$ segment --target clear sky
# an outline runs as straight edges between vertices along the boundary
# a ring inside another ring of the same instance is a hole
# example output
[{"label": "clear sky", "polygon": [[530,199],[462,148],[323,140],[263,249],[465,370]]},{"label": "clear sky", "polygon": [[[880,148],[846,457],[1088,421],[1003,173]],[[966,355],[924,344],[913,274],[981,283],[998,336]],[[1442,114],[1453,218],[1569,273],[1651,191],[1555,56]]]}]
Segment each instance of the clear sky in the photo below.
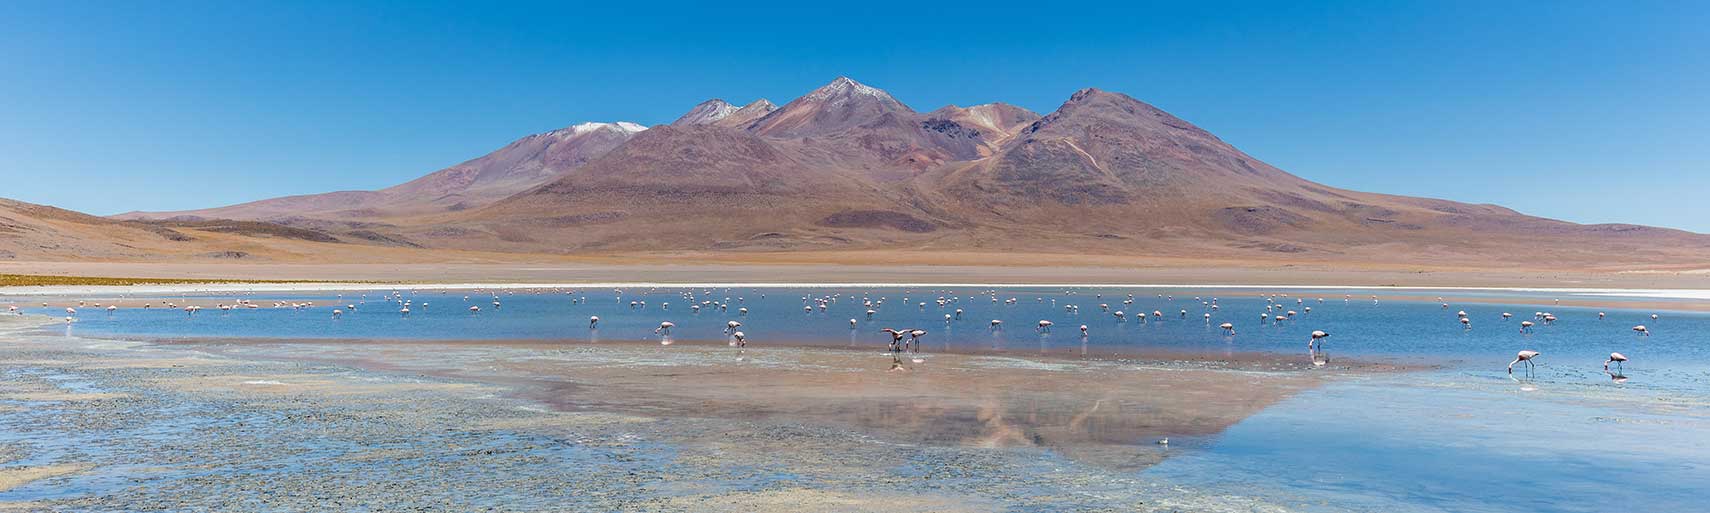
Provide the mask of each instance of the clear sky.
[{"label": "clear sky", "polygon": [[886,90],[918,110],[1003,100],[1047,114],[1076,89],[1091,86],[1124,92],[1202,126],[1262,160],[1312,180],[1345,188],[1503,204],[1524,212],[1582,222],[1631,222],[1710,232],[1710,2],[1429,1],[1128,3],[1103,1],[952,4],[944,2],[792,2],[738,7],[698,2],[502,3],[364,2],[78,2],[15,0],[0,2],[0,196],[98,213],[207,207],[282,195],[389,186],[491,151],[523,135],[592,120],[663,124],[708,97],[744,103],[760,96],[782,103],[842,74]]}]

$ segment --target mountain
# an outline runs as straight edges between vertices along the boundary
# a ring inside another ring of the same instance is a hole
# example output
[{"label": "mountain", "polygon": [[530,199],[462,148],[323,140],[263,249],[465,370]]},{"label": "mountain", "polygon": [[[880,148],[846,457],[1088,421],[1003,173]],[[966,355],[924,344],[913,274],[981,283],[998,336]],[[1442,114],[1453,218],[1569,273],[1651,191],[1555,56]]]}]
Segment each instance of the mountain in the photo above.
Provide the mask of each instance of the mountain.
[{"label": "mountain", "polygon": [[744,106],[738,107],[721,99],[711,99],[697,105],[670,124],[679,127],[685,126],[708,125],[742,129],[778,108],[767,99],[760,99]]},{"label": "mountain", "polygon": [[[493,240],[482,240],[466,229],[439,240],[438,245],[463,248],[503,248],[522,250],[543,245],[586,249],[615,246],[684,244],[702,248],[744,243],[723,239],[734,230],[744,231],[742,239],[780,237],[803,219],[815,219],[868,202],[884,203],[883,192],[858,174],[806,166],[792,151],[746,131],[712,125],[664,126],[653,128],[606,155],[545,185],[523,192],[485,208],[458,214],[447,222],[489,234]],[[439,228],[429,226],[411,237],[432,241]]]},{"label": "mountain", "polygon": [[393,189],[272,200],[196,213],[269,218],[345,240],[429,247],[553,253],[706,250],[800,250],[817,249],[1106,254],[1306,262],[1460,264],[1500,267],[1542,262],[1589,266],[1657,265],[1710,260],[1710,235],[1631,225],[1582,225],[1528,216],[1502,207],[1344,190],[1311,182],[1250,156],[1198,126],[1127,95],[1090,88],[1077,91],[1053,111],[1042,116],[1002,102],[918,112],[881,89],[841,77],[777,108],[763,99],[740,108],[722,100],[703,101],[671,124],[644,130],[634,125],[586,125],[526,138],[489,155]]},{"label": "mountain", "polygon": [[723,118],[713,122],[714,125],[732,128],[745,129],[754,122],[778,109],[778,107],[768,100],[762,98],[742,107]]},{"label": "mountain", "polygon": [[890,116],[915,114],[912,110],[883,91],[860,83],[846,77],[840,77],[827,84],[790,102],[754,123],[749,130],[761,136],[786,138],[821,136],[872,125]]},{"label": "mountain", "polygon": [[460,210],[486,204],[549,181],[615,148],[648,128],[628,122],[604,123],[590,122],[525,137],[484,156],[435,172],[403,184],[376,191],[347,191],[284,197],[210,209],[161,213],[133,212],[119,215],[121,219],[239,219],[303,223],[318,220],[350,220],[375,221],[392,218]]},{"label": "mountain", "polygon": [[721,99],[711,99],[696,106],[673,122],[671,126],[683,126],[712,124],[726,118],[741,109]]},{"label": "mountain", "polygon": [[928,120],[945,120],[956,123],[960,127],[978,132],[982,139],[996,145],[1000,145],[1042,116],[1020,107],[1002,103],[989,103],[964,108],[953,105],[946,106],[926,114]]}]

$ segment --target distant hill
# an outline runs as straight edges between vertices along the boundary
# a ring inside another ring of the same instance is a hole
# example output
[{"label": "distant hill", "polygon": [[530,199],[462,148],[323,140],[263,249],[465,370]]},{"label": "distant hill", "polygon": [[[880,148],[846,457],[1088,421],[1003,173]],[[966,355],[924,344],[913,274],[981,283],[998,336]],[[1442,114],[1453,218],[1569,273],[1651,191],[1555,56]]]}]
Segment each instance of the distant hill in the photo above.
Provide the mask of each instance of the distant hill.
[{"label": "distant hill", "polygon": [[1710,262],[1710,235],[1634,225],[1582,225],[1529,216],[1498,206],[1350,191],[1315,183],[1270,166],[1184,120],[1123,94],[1083,88],[1046,116],[1000,103],[917,112],[885,91],[842,77],[779,107],[761,99],[742,107],[717,99],[701,103],[669,125],[587,124],[525,138],[493,153],[390,189],[290,197],[198,211],[125,214],[124,219],[248,219],[319,231],[346,241],[359,230],[365,243],[523,252],[860,249],[1125,254],[1295,261],[1361,261],[1500,266],[1553,262],[1584,267]]}]

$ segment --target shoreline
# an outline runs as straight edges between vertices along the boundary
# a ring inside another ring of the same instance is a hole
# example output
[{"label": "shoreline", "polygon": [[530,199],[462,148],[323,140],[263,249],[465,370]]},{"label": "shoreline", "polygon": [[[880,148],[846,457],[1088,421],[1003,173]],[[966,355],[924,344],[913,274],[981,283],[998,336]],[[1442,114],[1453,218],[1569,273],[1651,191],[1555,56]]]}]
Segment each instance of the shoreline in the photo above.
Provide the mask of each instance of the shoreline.
[{"label": "shoreline", "polygon": [[1004,284],[1038,286],[1087,285],[1162,285],[1191,284],[1275,287],[1287,286],[1384,288],[1407,287],[1656,290],[1689,289],[1710,290],[1710,268],[1687,266],[1669,270],[1622,268],[1568,269],[1511,267],[1491,268],[1364,263],[1243,261],[1213,258],[1186,260],[1137,255],[1123,256],[909,252],[871,252],[824,254],[657,254],[565,256],[553,259],[377,263],[228,262],[184,262],[0,261],[0,273],[66,277],[132,276],[166,280],[227,281],[366,282],[383,284],[564,285],[597,285],[776,284],[791,286],[803,284]]},{"label": "shoreline", "polygon": [[[1559,287],[1455,287],[1445,286],[1389,287],[1316,285],[1098,283],[826,282],[729,282],[707,281],[678,283],[650,282],[503,283],[405,283],[357,282],[265,284],[193,284],[105,286],[0,287],[0,304],[45,303],[53,307],[78,306],[72,302],[90,300],[128,308],[141,307],[137,299],[173,299],[184,306],[195,304],[211,308],[221,297],[266,294],[294,294],[378,291],[439,291],[546,292],[624,289],[720,289],[735,288],[777,290],[806,289],[960,289],[971,291],[1002,289],[1012,291],[1050,289],[1086,291],[1111,290],[1184,291],[1226,291],[1232,294],[1263,294],[1326,291],[1357,291],[1391,301],[1434,302],[1438,296],[1448,302],[1483,303],[1510,303],[1543,307],[1560,306],[1622,310],[1710,312],[1710,289],[1640,289]],[[1479,294],[1508,294],[1504,297],[1488,297]]]}]

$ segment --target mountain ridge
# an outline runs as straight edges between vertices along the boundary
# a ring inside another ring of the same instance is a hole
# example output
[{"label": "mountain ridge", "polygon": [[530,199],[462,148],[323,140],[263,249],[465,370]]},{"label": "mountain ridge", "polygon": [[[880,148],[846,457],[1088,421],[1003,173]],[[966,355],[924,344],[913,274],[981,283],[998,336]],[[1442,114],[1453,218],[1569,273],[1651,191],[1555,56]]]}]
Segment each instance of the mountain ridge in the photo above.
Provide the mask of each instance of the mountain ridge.
[{"label": "mountain ridge", "polygon": [[[779,107],[761,99],[739,108],[719,98],[697,104],[672,123],[649,128],[614,124],[582,131],[614,134],[565,158],[547,159],[534,140],[560,131],[526,137],[478,160],[509,171],[510,181],[453,175],[432,181],[455,187],[389,188],[391,201],[370,212],[344,209],[338,222],[315,212],[235,212],[241,215],[341,233],[339,222],[360,221],[388,237],[430,247],[516,251],[788,250],[888,248],[1058,251],[1168,255],[1224,254],[1267,258],[1362,259],[1391,254],[1410,260],[1474,260],[1506,257],[1652,261],[1710,256],[1710,236],[1666,229],[1575,224],[1525,215],[1499,206],[1351,191],[1311,182],[1252,157],[1196,125],[1123,93],[1081,88],[1046,115],[998,102],[918,112],[881,89],[840,77]],[[374,202],[361,191],[331,193],[347,203]],[[287,211],[303,198],[270,199]]]}]

